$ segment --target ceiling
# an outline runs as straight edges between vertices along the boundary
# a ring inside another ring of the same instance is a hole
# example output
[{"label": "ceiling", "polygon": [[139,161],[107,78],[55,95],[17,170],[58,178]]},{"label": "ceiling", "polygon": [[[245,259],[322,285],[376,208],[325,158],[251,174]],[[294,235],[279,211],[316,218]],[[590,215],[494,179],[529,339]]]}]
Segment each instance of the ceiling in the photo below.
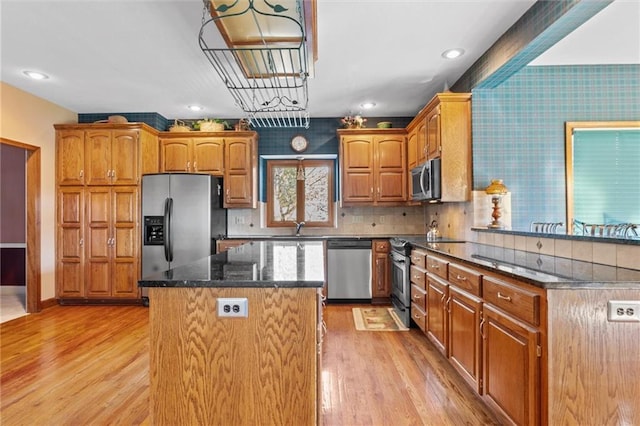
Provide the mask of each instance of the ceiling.
[{"label": "ceiling", "polygon": [[[4,82],[78,113],[123,112],[156,112],[167,118],[194,119],[204,117],[237,118],[244,116],[199,48],[198,37],[202,19],[202,1],[196,0],[69,1],[0,0],[1,78]],[[378,117],[403,117],[415,115],[434,94],[449,87],[516,21],[534,4],[535,0],[317,0],[318,57],[313,78],[308,81],[310,118],[339,116],[358,113]],[[600,48],[607,53],[606,63],[640,63],[640,3],[636,0],[618,0],[568,37],[569,47],[564,49],[561,43],[541,56],[534,64],[579,63],[601,63],[597,57]],[[442,52],[454,47],[462,47],[466,54],[454,60],[443,59]],[[45,81],[34,81],[25,77],[23,70],[34,70],[50,75]],[[366,101],[376,102],[376,109],[364,112],[359,105]],[[203,112],[192,112],[186,107],[195,104],[204,106]],[[616,48],[610,44],[618,34],[623,37]]]}]

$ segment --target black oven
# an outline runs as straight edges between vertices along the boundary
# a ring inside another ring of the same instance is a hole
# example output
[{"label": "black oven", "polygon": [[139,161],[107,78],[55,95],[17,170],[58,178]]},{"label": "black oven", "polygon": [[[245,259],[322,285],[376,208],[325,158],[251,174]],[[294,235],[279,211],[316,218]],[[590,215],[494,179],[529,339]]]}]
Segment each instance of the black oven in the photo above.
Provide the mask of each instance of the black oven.
[{"label": "black oven", "polygon": [[392,293],[391,298],[394,311],[406,327],[410,327],[410,304],[411,300],[410,289],[410,245],[407,241],[397,238],[390,239],[391,249],[390,253],[392,272]]}]

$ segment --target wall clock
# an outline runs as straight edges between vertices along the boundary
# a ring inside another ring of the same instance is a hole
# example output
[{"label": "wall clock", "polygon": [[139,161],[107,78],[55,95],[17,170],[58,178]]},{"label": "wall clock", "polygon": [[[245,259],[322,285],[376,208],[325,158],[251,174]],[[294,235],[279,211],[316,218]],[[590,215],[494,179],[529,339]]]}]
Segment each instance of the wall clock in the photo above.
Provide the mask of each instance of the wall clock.
[{"label": "wall clock", "polygon": [[304,151],[307,149],[308,145],[308,141],[305,136],[299,135],[295,135],[291,140],[291,148],[295,151],[299,153]]}]

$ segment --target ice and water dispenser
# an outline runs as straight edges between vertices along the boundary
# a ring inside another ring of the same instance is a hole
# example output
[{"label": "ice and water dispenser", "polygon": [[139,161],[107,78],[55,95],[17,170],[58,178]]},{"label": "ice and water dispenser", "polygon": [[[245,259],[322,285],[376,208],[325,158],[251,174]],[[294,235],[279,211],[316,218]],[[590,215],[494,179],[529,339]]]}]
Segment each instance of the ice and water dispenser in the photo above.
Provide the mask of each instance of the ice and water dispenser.
[{"label": "ice and water dispenser", "polygon": [[164,245],[164,216],[144,216],[144,245]]}]

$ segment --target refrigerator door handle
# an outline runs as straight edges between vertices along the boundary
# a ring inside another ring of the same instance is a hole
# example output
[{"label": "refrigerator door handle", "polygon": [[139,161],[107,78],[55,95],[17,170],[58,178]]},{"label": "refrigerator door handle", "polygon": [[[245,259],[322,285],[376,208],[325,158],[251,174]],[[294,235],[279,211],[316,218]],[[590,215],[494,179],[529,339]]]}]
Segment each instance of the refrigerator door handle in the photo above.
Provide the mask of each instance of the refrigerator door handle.
[{"label": "refrigerator door handle", "polygon": [[173,199],[171,198],[165,198],[164,215],[164,221],[163,225],[164,229],[164,251],[165,259],[168,263],[173,261],[173,254],[171,236],[171,225],[172,215]]}]

